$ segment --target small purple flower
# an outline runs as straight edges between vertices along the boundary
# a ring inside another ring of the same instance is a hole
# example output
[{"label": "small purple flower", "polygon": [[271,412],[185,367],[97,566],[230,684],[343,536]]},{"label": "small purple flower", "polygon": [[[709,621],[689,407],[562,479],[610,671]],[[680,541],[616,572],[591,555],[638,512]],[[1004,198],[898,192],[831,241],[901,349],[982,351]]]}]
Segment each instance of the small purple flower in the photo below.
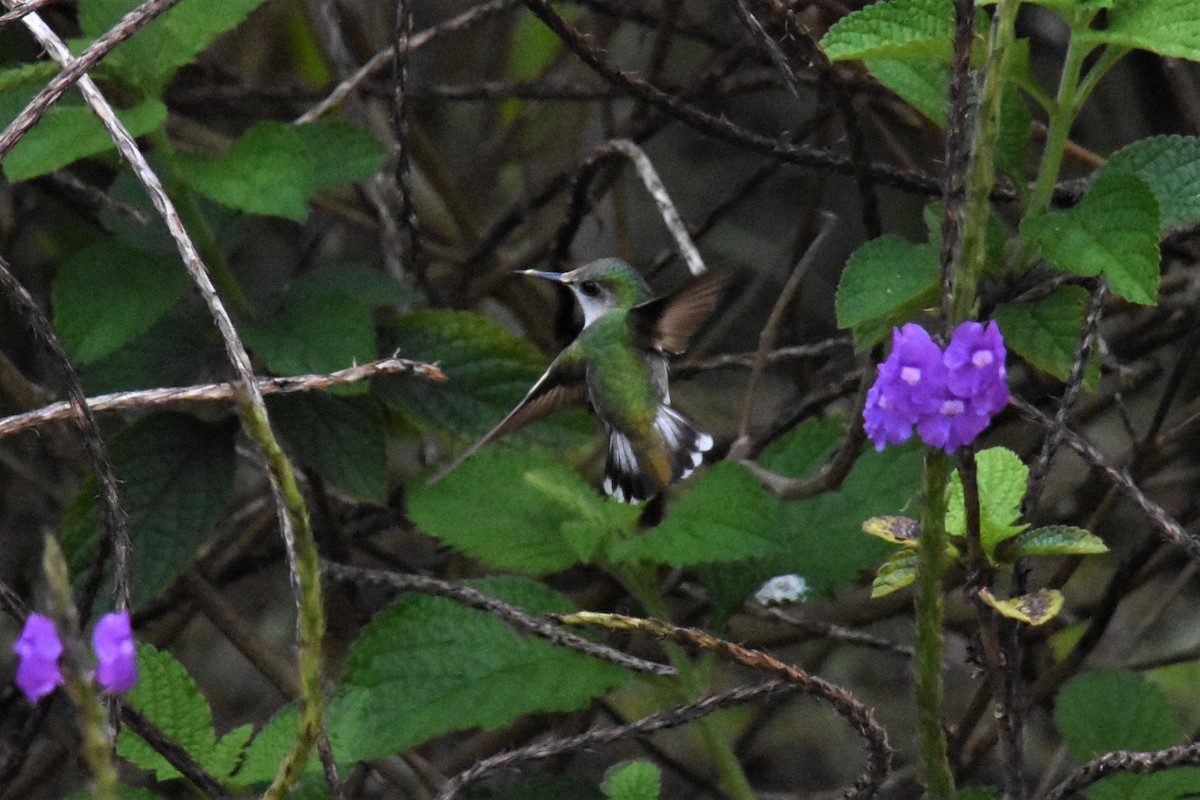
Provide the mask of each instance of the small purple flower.
[{"label": "small purple flower", "polygon": [[105,614],[97,624],[93,634],[93,646],[98,659],[96,674],[97,681],[106,690],[112,693],[122,693],[131,688],[137,680],[137,669],[133,636],[128,612]]},{"label": "small purple flower", "polygon": [[904,443],[911,435],[913,426],[923,416],[935,410],[945,383],[945,370],[941,350],[924,329],[914,323],[909,323],[893,331],[893,347],[890,355],[878,368],[877,380],[868,392],[864,416],[864,428],[878,450],[882,450],[887,443]]},{"label": "small purple flower", "polygon": [[27,618],[21,635],[14,645],[14,651],[19,659],[16,677],[17,685],[33,704],[63,683],[63,676],[57,663],[64,650],[53,620],[33,612]]},{"label": "small purple flower", "polygon": [[905,442],[911,435],[914,424],[922,441],[949,453],[975,439],[990,423],[991,417],[1009,403],[1005,365],[1006,352],[1002,335],[993,320],[985,327],[977,322],[964,322],[956,328],[944,353],[921,327],[911,323],[893,331],[893,351],[879,367],[876,381],[868,391],[864,413],[864,429],[880,451],[886,444]]}]

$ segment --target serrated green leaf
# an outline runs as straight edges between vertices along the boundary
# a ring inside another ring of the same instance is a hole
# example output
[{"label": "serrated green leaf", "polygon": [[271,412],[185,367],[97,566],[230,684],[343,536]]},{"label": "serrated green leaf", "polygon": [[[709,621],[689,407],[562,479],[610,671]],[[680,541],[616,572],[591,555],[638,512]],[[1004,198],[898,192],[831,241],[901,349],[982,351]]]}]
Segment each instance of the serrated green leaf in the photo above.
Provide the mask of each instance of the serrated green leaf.
[{"label": "serrated green leaf", "polygon": [[[108,133],[90,109],[80,104],[66,104],[51,108],[26,135],[19,140],[3,161],[4,172],[11,181],[18,182],[50,173],[80,159],[112,151],[115,147]],[[166,107],[158,100],[147,100],[131,108],[117,110],[117,116],[134,137],[162,128],[166,120]]]},{"label": "serrated green leaf", "polygon": [[[996,167],[1019,183],[1024,181],[1024,168],[1028,157],[1033,117],[1021,91],[1013,84],[1004,82],[1000,110],[999,127],[995,153]],[[1029,45],[1027,39],[1019,39],[1014,45],[1014,51],[1009,58],[1029,60]]]},{"label": "serrated green leaf", "polygon": [[[1085,673],[1068,680],[1059,692],[1055,704],[1055,722],[1074,757],[1079,761],[1084,762],[1099,754],[1114,750],[1154,751],[1180,743],[1184,737],[1179,723],[1162,691],[1140,674],[1120,669],[1105,669]],[[1097,698],[1103,698],[1105,702],[1096,702]]]},{"label": "serrated green leaf", "polygon": [[779,551],[777,537],[773,530],[775,501],[745,467],[732,462],[721,462],[714,465],[687,486],[674,498],[662,523],[639,537],[613,542],[609,552],[610,558],[616,563],[636,561],[682,566],[735,561],[765,556]]},{"label": "serrated green leaf", "polygon": [[1003,616],[1033,626],[1039,626],[1052,619],[1061,611],[1064,601],[1063,593],[1052,589],[1040,589],[1034,592],[1013,598],[1003,599],[996,598],[988,589],[984,588],[977,593],[980,599]]},{"label": "serrated green leaf", "polygon": [[1162,228],[1168,228],[1188,224],[1200,219],[1200,138],[1174,135],[1149,137],[1133,143],[1113,154],[1099,172],[1111,171],[1132,173],[1144,181],[1154,193],[1159,205]]},{"label": "serrated green leaf", "polygon": [[[184,668],[168,653],[144,644],[137,644],[138,682],[125,696],[125,701],[137,710],[170,739],[184,748],[192,758],[212,776],[222,781],[228,778],[240,759],[241,749],[249,738],[253,727],[244,725],[228,733],[218,741],[214,733],[211,713],[208,703]],[[159,781],[181,777],[180,773],[142,739],[124,726],[117,736],[117,753],[140,768],[152,771]]]},{"label": "serrated green leaf", "polygon": [[[224,0],[216,4],[202,0],[184,0],[180,4],[161,15],[106,56],[104,63],[107,72],[118,74],[124,82],[138,87],[153,97],[159,95],[177,68],[189,63],[221,34],[237,26],[263,0]],[[79,9],[80,24],[86,37],[95,38],[107,31],[125,14],[138,6],[141,0],[82,0]]]},{"label": "serrated green leaf", "polygon": [[[1009,350],[1021,356],[1033,366],[1046,372],[1063,381],[1067,380],[1074,362],[1075,352],[1089,301],[1089,293],[1081,287],[1065,285],[1043,299],[1030,303],[998,306],[994,315],[999,326],[1004,332],[1006,345]],[[1084,371],[1084,386],[1092,392],[1097,387],[1100,375],[1097,362],[1093,361]]]},{"label": "serrated green leaf", "polygon": [[[196,552],[223,514],[232,496],[235,461],[233,440],[238,427],[231,421],[210,425],[186,414],[156,413],[143,418],[113,440],[110,454],[116,476],[121,481],[122,499],[130,520],[132,604],[135,608],[158,595],[190,564]],[[88,476],[68,511],[62,525],[64,550],[76,579],[86,576],[101,534],[95,477]]]},{"label": "serrated green leaf", "polygon": [[1200,6],[1191,0],[1115,0],[1109,12],[1107,28],[1101,31],[1088,31],[1088,38],[1112,45],[1143,49],[1165,56],[1200,61]]},{"label": "serrated green leaf", "polygon": [[196,305],[185,303],[178,305],[148,329],[108,356],[80,365],[80,374],[87,393],[94,394],[167,386],[180,386],[195,383],[205,367],[212,363],[211,358],[221,352],[218,336],[211,317]]},{"label": "serrated green leaf", "polygon": [[863,349],[880,342],[893,325],[911,318],[918,309],[935,302],[938,289],[938,252],[932,245],[914,243],[896,235],[886,234],[863,245],[850,256],[840,279],[836,297],[837,325],[853,330],[856,348]]},{"label": "serrated green leaf", "polygon": [[[1027,487],[1028,469],[1016,454],[1002,447],[995,447],[976,453],[977,479],[980,508],[980,532],[982,545],[989,558],[994,558],[995,547],[1019,534],[1029,526],[1014,524],[1020,515],[1020,506]],[[949,481],[946,528],[952,535],[965,536],[965,512],[962,481],[956,470]]]},{"label": "serrated green leaf", "polygon": [[1134,174],[1106,171],[1097,176],[1079,204],[1072,208],[1028,218],[1021,224],[1021,235],[1038,247],[1048,262],[1066,272],[1091,276],[1104,275],[1114,292],[1135,303],[1150,305],[1156,303],[1159,277],[1159,236],[1160,214],[1157,201],[1149,186]]},{"label": "serrated green leaf", "polygon": [[332,485],[356,498],[370,502],[383,503],[387,493],[386,431],[382,416],[372,400],[365,397],[342,397],[316,392],[301,394],[277,395],[266,399],[272,420],[288,444],[295,449],[301,463],[313,469]]},{"label": "serrated green leaf", "polygon": [[302,221],[308,216],[308,199],[325,188],[367,179],[381,167],[385,156],[382,146],[364,129],[330,117],[300,127],[267,121],[256,123],[236,140],[226,152],[211,158],[180,154],[176,157],[179,173],[193,188],[214,201],[246,212],[279,216]]},{"label": "serrated green leaf", "polygon": [[[580,551],[594,551],[605,538],[632,530],[641,509],[599,496],[576,472],[544,456],[522,453],[503,447],[487,447],[464,462],[456,471],[432,486],[421,484],[410,487],[408,510],[410,518],[426,532],[453,547],[494,567],[534,575],[563,570],[580,562]],[[554,495],[544,490],[547,481],[556,485]],[[570,492],[571,502],[563,502],[562,492]],[[532,472],[536,477],[531,481],[525,477]]]},{"label": "serrated green leaf", "polygon": [[[374,360],[377,356],[374,327],[370,308],[351,296],[340,293],[321,294],[316,292],[286,290],[277,313],[270,317],[248,320],[242,323],[243,337],[254,353],[265,362],[269,370],[278,375],[296,375],[312,373],[327,373]],[[369,390],[366,384],[340,387],[341,394],[361,394]]]},{"label": "serrated green leaf", "polygon": [[661,773],[657,766],[651,762],[643,760],[634,760],[615,765],[606,772],[602,787],[605,796],[614,800],[658,800],[661,788]]},{"label": "serrated green leaf", "polygon": [[884,58],[949,59],[952,49],[954,14],[950,0],[888,0],[867,6],[844,17],[829,29],[820,43],[830,60],[836,61],[874,57]]},{"label": "serrated green leaf", "polygon": [[915,580],[919,559],[914,550],[907,548],[897,552],[887,559],[878,569],[872,584],[871,597],[875,598],[882,597],[900,590],[912,584]]},{"label": "serrated green leaf", "polygon": [[941,60],[866,58],[862,62],[873,77],[896,94],[932,122],[940,127],[945,128],[948,97],[949,67]]},{"label": "serrated green leaf", "polygon": [[[483,435],[515,407],[548,366],[548,360],[529,344],[494,323],[473,313],[441,310],[421,310],[402,316],[384,331],[382,346],[385,351],[438,362],[449,381],[435,385],[405,379],[383,378],[375,383],[388,405],[412,418],[417,424],[447,435],[459,447]],[[560,453],[572,453],[593,441],[596,427],[582,410],[556,413],[546,420],[534,423],[504,439],[524,445],[533,443]]]},{"label": "serrated green leaf", "polygon": [[1026,531],[1011,542],[1011,554],[1008,559],[1037,556],[1080,555],[1106,553],[1108,549],[1103,540],[1084,529],[1066,525],[1052,525]]},{"label": "serrated green leaf", "polygon": [[81,250],[61,266],[53,281],[52,302],[54,323],[68,353],[76,363],[89,363],[111,354],[146,331],[171,310],[190,288],[190,281],[178,260],[171,260],[129,249],[110,240]]},{"label": "serrated green leaf", "polygon": [[[628,680],[629,672],[619,667],[517,632],[493,616],[441,598],[408,595],[378,615],[362,632],[351,649],[340,684],[330,700],[326,718],[336,760],[344,764],[399,752],[440,735],[475,727],[496,730],[528,711],[572,711]],[[295,729],[294,711],[277,716],[252,744],[238,779],[248,783],[270,779]],[[518,578],[497,578],[476,582],[478,589],[537,614],[574,610],[568,600],[539,584]]]}]

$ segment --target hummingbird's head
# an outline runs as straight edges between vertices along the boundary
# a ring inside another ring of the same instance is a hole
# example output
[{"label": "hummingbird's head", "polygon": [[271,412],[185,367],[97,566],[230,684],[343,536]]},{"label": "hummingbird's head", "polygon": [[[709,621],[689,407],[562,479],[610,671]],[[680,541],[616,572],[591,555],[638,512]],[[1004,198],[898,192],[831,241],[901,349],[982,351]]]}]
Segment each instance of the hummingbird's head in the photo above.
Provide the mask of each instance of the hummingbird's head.
[{"label": "hummingbird's head", "polygon": [[630,308],[649,299],[651,295],[649,287],[638,273],[627,262],[614,258],[603,258],[565,273],[552,273],[527,270],[522,273],[558,281],[571,289],[578,301],[584,314],[584,327],[615,308]]}]

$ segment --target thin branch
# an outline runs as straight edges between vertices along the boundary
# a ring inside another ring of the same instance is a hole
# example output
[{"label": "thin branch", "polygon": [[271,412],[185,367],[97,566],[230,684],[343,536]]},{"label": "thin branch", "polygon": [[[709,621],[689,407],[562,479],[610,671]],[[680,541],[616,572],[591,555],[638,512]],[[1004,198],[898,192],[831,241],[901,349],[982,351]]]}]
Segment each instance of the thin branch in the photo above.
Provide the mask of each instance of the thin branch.
[{"label": "thin branch", "polygon": [[1048,793],[1045,800],[1061,800],[1085,789],[1108,775],[1124,772],[1147,774],[1183,766],[1200,766],[1200,743],[1194,742],[1152,752],[1141,752],[1126,750],[1108,752],[1095,758],[1075,771],[1065,780]]},{"label": "thin branch", "polygon": [[[256,383],[262,395],[314,391],[361,382],[382,375],[410,374],[430,380],[443,381],[447,379],[436,364],[392,357],[330,373],[267,378],[257,378]],[[143,409],[190,402],[229,402],[237,399],[239,389],[233,382],[179,387],[160,388],[107,394],[85,399],[92,412],[108,412]],[[57,402],[38,409],[0,419],[0,438],[66,418],[74,412],[68,402]]]}]

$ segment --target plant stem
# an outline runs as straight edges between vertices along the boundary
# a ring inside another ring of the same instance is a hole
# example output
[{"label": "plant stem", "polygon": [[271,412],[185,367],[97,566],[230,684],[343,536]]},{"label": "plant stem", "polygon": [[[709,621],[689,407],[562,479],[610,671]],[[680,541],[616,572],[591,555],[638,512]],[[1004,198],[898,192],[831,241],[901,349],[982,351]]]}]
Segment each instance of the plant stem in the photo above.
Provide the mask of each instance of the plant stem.
[{"label": "plant stem", "polygon": [[[751,787],[727,737],[723,736],[714,719],[705,716],[695,723],[716,769],[721,784],[731,800],[756,800],[756,795]],[[652,565],[637,565],[632,567],[613,571],[641,604],[649,616],[669,621],[669,612],[658,591]],[[678,672],[678,682],[675,686],[685,700],[690,701],[701,697],[705,692],[700,670],[681,647],[671,642],[664,642],[663,646],[670,662]]]},{"label": "plant stem", "polygon": [[942,723],[943,691],[942,677],[943,621],[942,575],[945,567],[947,536],[945,528],[946,490],[949,474],[949,457],[940,450],[928,448],[925,458],[922,526],[917,549],[919,562],[916,585],[915,607],[916,627],[915,660],[918,739],[928,796],[936,800],[952,800],[954,785],[947,758],[947,744]]},{"label": "plant stem", "polygon": [[1055,100],[1049,110],[1047,138],[1036,182],[1027,213],[1040,213],[1048,208],[1060,173],[1067,139],[1079,107],[1078,85],[1084,60],[1092,48],[1081,45],[1072,34],[1069,39],[1058,90]]}]

